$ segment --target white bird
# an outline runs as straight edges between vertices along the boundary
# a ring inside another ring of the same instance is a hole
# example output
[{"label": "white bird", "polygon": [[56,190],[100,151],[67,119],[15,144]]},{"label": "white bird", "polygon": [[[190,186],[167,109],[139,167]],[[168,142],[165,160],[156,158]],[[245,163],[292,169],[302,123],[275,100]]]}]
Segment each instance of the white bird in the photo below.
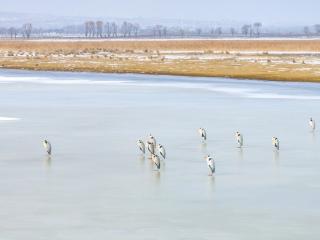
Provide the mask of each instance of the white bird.
[{"label": "white bird", "polygon": [[244,146],[243,145],[243,137],[241,133],[237,132],[236,133],[236,139],[239,146],[240,147]]},{"label": "white bird", "polygon": [[201,128],[198,129],[199,134],[204,141],[207,139],[207,135],[205,129]]},{"label": "white bird", "polygon": [[162,157],[164,160],[166,157],[166,152],[164,147],[162,146],[164,145],[158,144],[158,149],[159,153]]},{"label": "white bird", "polygon": [[274,137],[272,139],[272,144],[278,151],[280,147],[279,145],[279,141],[278,138]]},{"label": "white bird", "polygon": [[311,118],[310,117],[309,124],[310,128],[313,130],[315,130],[316,125],[314,120]]},{"label": "white bird", "polygon": [[144,155],[145,152],[145,145],[143,141],[142,140],[138,140],[137,143],[137,144],[139,148]]},{"label": "white bird", "polygon": [[52,149],[51,144],[48,140],[44,140],[43,143],[43,145],[46,151],[50,156],[51,154]]},{"label": "white bird", "polygon": [[147,142],[147,148],[151,155],[154,154],[155,154],[155,146],[152,142],[148,141]]},{"label": "white bird", "polygon": [[156,166],[159,171],[160,169],[160,160],[159,156],[158,156],[154,154],[152,154],[152,160]]},{"label": "white bird", "polygon": [[210,174],[208,175],[212,176],[213,174],[214,172],[215,174],[215,163],[212,157],[209,156],[211,155],[207,155],[205,158],[207,162],[208,167],[210,171]]},{"label": "white bird", "polygon": [[156,146],[156,141],[155,137],[150,134],[149,133],[149,137],[147,141],[148,141],[152,143],[153,143],[154,146]]}]

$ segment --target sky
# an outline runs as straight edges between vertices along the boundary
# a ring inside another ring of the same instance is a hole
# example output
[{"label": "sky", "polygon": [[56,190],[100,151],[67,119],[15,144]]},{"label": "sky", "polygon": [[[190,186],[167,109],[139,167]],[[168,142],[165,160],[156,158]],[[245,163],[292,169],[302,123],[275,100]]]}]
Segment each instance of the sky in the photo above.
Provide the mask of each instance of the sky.
[{"label": "sky", "polygon": [[320,0],[220,0],[123,0],[0,0],[1,11],[6,12],[35,13],[40,13],[65,16],[112,17],[119,18],[147,18],[168,19],[191,20],[218,21],[228,20],[246,22],[260,21],[266,24],[311,24],[320,23]]}]

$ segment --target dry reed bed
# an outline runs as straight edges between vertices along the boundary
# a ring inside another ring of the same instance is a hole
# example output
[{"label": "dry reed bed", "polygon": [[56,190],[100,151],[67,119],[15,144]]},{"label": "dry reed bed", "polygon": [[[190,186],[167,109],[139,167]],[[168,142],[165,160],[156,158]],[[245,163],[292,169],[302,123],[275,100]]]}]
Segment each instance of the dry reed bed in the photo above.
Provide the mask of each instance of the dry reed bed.
[{"label": "dry reed bed", "polygon": [[[0,41],[0,67],[5,68],[40,70],[69,71],[82,71],[114,73],[139,73],[221,77],[273,80],[320,82],[320,62],[316,53],[320,51],[320,40],[276,40],[272,41],[258,40],[217,40],[213,41],[205,40],[173,40],[169,41],[63,41]],[[272,54],[272,51],[277,52],[287,52],[287,54]],[[244,52],[262,52],[248,54]],[[296,54],[302,51],[306,54]]]},{"label": "dry reed bed", "polygon": [[58,50],[65,51],[103,50],[136,51],[134,50],[143,51],[147,50],[154,51],[160,50],[167,51],[266,51],[289,51],[296,52],[300,51],[307,52],[320,52],[320,40],[179,40],[159,41],[155,40],[149,41],[124,41],[76,41],[0,41],[0,50],[15,51],[24,51],[53,52]]}]

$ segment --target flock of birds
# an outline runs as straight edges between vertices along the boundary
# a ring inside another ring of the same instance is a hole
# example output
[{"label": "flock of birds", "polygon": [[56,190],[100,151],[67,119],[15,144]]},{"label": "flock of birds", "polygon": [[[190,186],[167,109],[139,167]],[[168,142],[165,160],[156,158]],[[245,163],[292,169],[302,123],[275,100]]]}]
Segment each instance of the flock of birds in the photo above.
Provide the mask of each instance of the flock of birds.
[{"label": "flock of birds", "polygon": [[[160,170],[161,166],[161,161],[164,161],[166,157],[166,152],[164,146],[160,144],[157,145],[155,137],[150,134],[147,139],[146,144],[140,138],[137,142],[138,147],[143,154],[145,154],[147,149],[150,154],[151,159],[155,165],[157,170]],[[205,156],[205,157],[210,173],[209,175],[213,175],[215,172],[215,162],[213,158],[209,155]],[[239,149],[243,146],[244,141],[243,136],[240,132],[236,132],[235,136]],[[43,145],[48,155],[51,155],[52,151],[52,147],[50,142],[48,140],[44,140]],[[204,143],[207,139],[207,134],[205,128],[198,128],[198,132]],[[278,137],[272,137],[272,145],[276,150],[280,150],[280,143]],[[309,123],[311,130],[315,130],[316,126],[314,119],[310,118]]]},{"label": "flock of birds", "polygon": [[[163,159],[161,160],[165,160],[166,156],[166,152],[164,147],[160,144],[158,144],[157,146],[155,137],[150,134],[146,142],[147,144],[147,149],[149,152],[151,156],[151,160],[152,160],[158,170],[160,170],[161,165],[161,161],[160,157]],[[138,140],[137,144],[142,153],[145,154],[146,150],[146,148],[144,143],[142,140]]]},{"label": "flock of birds", "polygon": [[[161,164],[161,160],[164,161],[166,157],[166,152],[164,147],[160,144],[158,144],[157,146],[155,137],[150,134],[147,139],[146,144],[140,138],[137,142],[138,147],[143,154],[147,153],[146,152],[146,147],[147,145],[147,149],[150,154],[150,158],[153,162],[155,165],[157,170],[160,170]],[[208,154],[205,158],[205,159],[207,163],[209,171],[210,171],[209,175],[212,176],[215,172],[215,162],[213,158],[209,155]],[[236,131],[235,138],[240,149],[243,145],[244,141],[243,136],[240,132]],[[207,134],[205,129],[204,128],[200,128],[199,127],[198,132],[200,136],[204,142],[207,140]],[[276,150],[280,150],[280,143],[278,138],[276,137],[272,137],[272,145]],[[314,131],[316,127],[316,125],[314,119],[310,118],[309,123],[310,128]],[[51,145],[50,147],[50,152],[51,150]]]}]

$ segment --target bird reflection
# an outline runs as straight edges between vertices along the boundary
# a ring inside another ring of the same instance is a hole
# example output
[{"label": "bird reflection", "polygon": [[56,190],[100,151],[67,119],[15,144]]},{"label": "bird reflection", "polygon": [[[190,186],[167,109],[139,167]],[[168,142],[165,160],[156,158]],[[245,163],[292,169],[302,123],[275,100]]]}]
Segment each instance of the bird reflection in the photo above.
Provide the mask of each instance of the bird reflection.
[{"label": "bird reflection", "polygon": [[212,192],[215,190],[215,178],[213,174],[212,176],[211,176],[207,178],[208,188],[209,191]]},{"label": "bird reflection", "polygon": [[238,157],[242,162],[243,160],[243,148],[237,148],[237,153]]},{"label": "bird reflection", "polygon": [[144,164],[145,158],[145,156],[141,154],[138,158],[139,162],[142,164]]},{"label": "bird reflection", "polygon": [[316,136],[315,131],[312,131],[311,134],[312,142],[315,143],[316,143]]},{"label": "bird reflection", "polygon": [[160,171],[154,171],[153,174],[154,176],[153,177],[156,184],[160,184],[160,175],[161,177]]},{"label": "bird reflection", "polygon": [[148,160],[147,163],[148,161],[148,165],[151,171],[152,170],[154,169],[154,163],[148,156]]},{"label": "bird reflection", "polygon": [[207,144],[208,143],[204,142],[202,144],[201,142],[200,148],[203,155],[207,155]]},{"label": "bird reflection", "polygon": [[275,150],[273,152],[273,159],[277,166],[278,164],[279,166],[279,151]]},{"label": "bird reflection", "polygon": [[44,163],[46,167],[46,168],[50,168],[52,163],[52,159],[50,155],[46,155],[44,159]]},{"label": "bird reflection", "polygon": [[138,159],[139,165],[142,167],[140,168],[144,168],[145,158],[146,157],[142,154],[138,156]]}]

